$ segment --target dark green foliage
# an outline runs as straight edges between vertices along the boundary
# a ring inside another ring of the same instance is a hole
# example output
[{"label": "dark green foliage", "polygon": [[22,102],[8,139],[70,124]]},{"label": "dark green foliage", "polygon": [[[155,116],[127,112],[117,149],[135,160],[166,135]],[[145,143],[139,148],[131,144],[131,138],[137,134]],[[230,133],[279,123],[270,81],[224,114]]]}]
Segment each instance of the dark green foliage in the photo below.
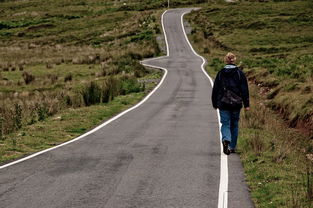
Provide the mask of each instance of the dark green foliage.
[{"label": "dark green foliage", "polygon": [[136,78],[132,77],[124,77],[126,78],[122,79],[121,83],[121,87],[120,92],[122,95],[125,95],[130,93],[139,92],[143,89],[142,88],[140,84],[137,80]]},{"label": "dark green foliage", "polygon": [[33,110],[32,108],[30,114],[30,119],[27,124],[30,125],[31,125],[35,123],[36,123],[37,119],[36,106]]},{"label": "dark green foliage", "polygon": [[0,140],[3,140],[4,136],[4,128],[3,130],[4,121],[5,121],[3,117],[1,115],[0,117]]},{"label": "dark green foliage", "polygon": [[258,67],[262,67],[267,68],[270,73],[273,73],[278,76],[283,76],[293,78],[295,79],[304,78],[311,76],[313,64],[313,56],[311,55],[307,55],[292,59],[282,58],[270,58],[268,57],[264,58],[248,59],[244,59],[243,61],[249,68]]},{"label": "dark green foliage", "polygon": [[80,93],[81,93],[83,100],[85,105],[88,106],[95,104],[100,103],[101,99],[101,90],[97,83],[95,82],[91,82],[83,88]]},{"label": "dark green foliage", "polygon": [[22,108],[20,104],[16,103],[14,106],[14,112],[13,116],[14,128],[16,130],[20,129],[22,126]]},{"label": "dark green foliage", "polygon": [[43,121],[47,118],[48,114],[48,109],[43,105],[37,104],[36,106],[36,110],[38,118],[38,121]]},{"label": "dark green foliage", "polygon": [[29,84],[35,80],[35,75],[34,77],[31,73],[25,72],[23,72],[22,76],[26,84]]},{"label": "dark green foliage", "polygon": [[87,85],[80,91],[80,96],[81,94],[84,104],[84,105],[88,106],[100,103],[100,102],[105,103],[107,103],[113,100],[116,96],[120,95],[124,95],[132,93],[136,93],[144,90],[144,87],[139,83],[135,77],[127,75],[125,75],[118,79],[111,76],[107,77],[104,81],[101,86],[97,83],[96,82],[92,82]]},{"label": "dark green foliage", "polygon": [[208,66],[212,67],[214,70],[214,71],[218,72],[219,71],[223,68],[225,64],[224,63],[221,59],[217,58],[213,58],[213,59],[209,61]]},{"label": "dark green foliage", "polygon": [[46,21],[45,19],[32,19],[34,20],[29,20],[13,21],[0,21],[0,30],[3,29],[9,29],[14,28],[25,27],[38,24],[43,23],[47,22]]},{"label": "dark green foliage", "polygon": [[281,52],[286,52],[291,50],[291,49],[284,47],[278,47],[280,48],[274,47],[270,47],[268,48],[262,47],[258,48],[251,48],[249,51],[249,52],[254,53],[263,53],[267,54]]},{"label": "dark green foliage", "polygon": [[118,89],[118,82],[113,76],[109,76],[104,82],[101,89],[102,93],[102,101],[103,103],[107,103],[113,100],[115,96],[117,96],[119,94]]},{"label": "dark green foliage", "polygon": [[141,55],[133,53],[130,53],[126,55],[121,57],[116,58],[113,64],[117,66],[118,70],[118,72],[129,73],[134,72],[134,74],[136,77],[140,77],[144,76],[147,72],[146,68],[139,63],[139,59],[141,59]]},{"label": "dark green foliage", "polygon": [[54,74],[49,74],[48,73],[47,78],[50,80],[51,84],[55,84],[56,83],[58,79],[58,75]]},{"label": "dark green foliage", "polygon": [[99,46],[104,43],[109,42],[114,40],[116,38],[113,36],[105,36],[107,37],[99,38],[93,38],[90,42],[92,45],[96,47]]},{"label": "dark green foliage", "polygon": [[64,79],[64,82],[72,81],[72,74],[70,73],[66,75]]},{"label": "dark green foliage", "polygon": [[252,30],[258,29],[262,29],[267,27],[267,24],[265,22],[259,21],[255,21],[257,22],[248,23],[240,26],[240,28],[245,29],[254,29]]},{"label": "dark green foliage", "polygon": [[136,42],[144,40],[152,40],[153,36],[153,31],[149,30],[145,30],[147,31],[144,31],[141,33],[131,37],[130,40],[126,41],[126,44],[132,42]]}]

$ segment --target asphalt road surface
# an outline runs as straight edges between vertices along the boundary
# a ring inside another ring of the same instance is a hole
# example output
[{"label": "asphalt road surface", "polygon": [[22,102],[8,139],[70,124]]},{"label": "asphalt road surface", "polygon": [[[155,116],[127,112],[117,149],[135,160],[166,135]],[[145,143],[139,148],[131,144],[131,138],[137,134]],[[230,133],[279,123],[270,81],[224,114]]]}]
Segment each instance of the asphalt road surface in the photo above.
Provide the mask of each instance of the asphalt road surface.
[{"label": "asphalt road surface", "polygon": [[[96,207],[115,208],[212,208],[218,207],[220,176],[221,152],[219,137],[219,125],[216,111],[212,108],[210,100],[211,94],[211,83],[201,70],[202,59],[194,54],[185,38],[181,24],[181,15],[191,9],[177,9],[166,12],[163,19],[169,50],[168,56],[142,62],[146,64],[166,68],[168,72],[163,82],[155,93],[145,102],[140,106],[85,137],[74,142],[16,164],[0,169],[0,208],[92,208]],[[252,206],[247,188],[245,184],[240,161],[236,153],[228,156],[228,207],[244,208]]]}]

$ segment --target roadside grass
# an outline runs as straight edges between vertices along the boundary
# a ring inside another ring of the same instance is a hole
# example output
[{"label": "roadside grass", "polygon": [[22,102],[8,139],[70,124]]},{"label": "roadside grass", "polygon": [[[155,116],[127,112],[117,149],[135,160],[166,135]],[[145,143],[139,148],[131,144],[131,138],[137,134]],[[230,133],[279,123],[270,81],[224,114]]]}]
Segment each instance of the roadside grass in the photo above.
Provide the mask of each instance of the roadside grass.
[{"label": "roadside grass", "polygon": [[258,207],[312,207],[312,194],[313,188],[312,184],[313,178],[313,173],[312,162],[307,158],[310,154],[312,146],[310,146],[305,142],[307,138],[302,132],[289,128],[287,124],[281,119],[279,115],[273,114],[272,110],[268,109],[264,104],[260,90],[257,86],[251,85],[250,92],[252,97],[251,102],[251,111],[247,112],[242,112],[242,118],[240,126],[240,138],[238,142],[238,151],[243,162],[248,183],[251,190],[251,194],[257,208]]},{"label": "roadside grass", "polygon": [[156,71],[150,74],[145,77],[141,78],[141,82],[146,82],[145,92],[129,93],[125,95],[116,96],[110,103],[102,103],[85,107],[65,109],[54,115],[46,118],[45,120],[36,122],[36,123],[24,126],[19,130],[7,135],[5,139],[0,140],[0,164],[5,163],[42,150],[52,147],[70,140],[84,133],[124,110],[136,104],[149,92],[156,86],[162,75],[161,71]]},{"label": "roadside grass", "polygon": [[[80,1],[50,0],[43,2],[39,0],[21,1],[9,1],[0,1],[0,133],[0,161],[4,162],[65,141],[84,132],[107,117],[99,113],[93,113],[86,125],[80,124],[80,118],[76,115],[77,111],[82,115],[89,111],[96,112],[100,109],[117,112],[125,108],[118,105],[119,99],[124,99],[121,103],[132,103],[133,98],[137,101],[157,84],[160,78],[160,72],[145,68],[138,62],[143,59],[164,54],[162,43],[161,32],[160,17],[168,3],[162,0],[128,1],[122,1],[110,0],[106,1],[94,0]],[[57,123],[58,117],[62,118],[59,122],[70,121],[78,126],[73,129],[73,134],[62,134],[67,130],[62,128],[53,128],[49,123]],[[175,0],[170,2],[172,7],[193,5],[206,2],[202,0]],[[68,111],[71,119],[65,119]],[[93,116],[102,118],[95,120]],[[115,113],[111,112],[108,117]]]},{"label": "roadside grass", "polygon": [[[96,65],[92,64],[91,65],[85,64],[63,64],[57,65],[50,69],[46,69],[46,65],[42,64],[37,64],[39,65],[30,66],[22,71],[10,71],[2,73],[2,78],[12,81],[9,83],[2,82],[2,85],[0,85],[0,92],[5,93],[13,92],[12,93],[18,92],[33,91],[37,90],[39,91],[48,90],[52,90],[56,88],[62,88],[66,86],[74,86],[82,82],[90,81],[95,79],[95,75],[100,72],[100,65]],[[28,72],[36,78],[31,84],[26,85],[24,84],[23,73]],[[68,75],[72,76],[70,82],[66,82],[65,79]]]},{"label": "roadside grass", "polygon": [[196,50],[208,60],[207,70],[211,76],[215,77],[218,71],[224,66],[223,58],[227,52],[231,51],[235,53],[249,80],[251,96],[251,111],[242,113],[240,137],[238,151],[242,159],[253,199],[256,207],[313,207],[313,187],[312,183],[313,177],[313,129],[312,76],[313,58],[312,53],[313,49],[312,34],[313,24],[311,16],[312,10],[312,2],[307,0],[285,1],[241,1],[234,3],[225,3],[224,1],[212,0],[210,5],[204,5],[201,11],[196,11],[186,17],[191,24],[192,28],[190,39]]},{"label": "roadside grass", "polygon": [[226,51],[234,51],[242,62],[241,65],[249,70],[249,76],[255,83],[267,88],[268,98],[271,109],[284,113],[284,119],[288,120],[290,126],[307,129],[312,138],[313,134],[313,108],[312,101],[313,60],[312,51],[313,49],[312,20],[308,15],[312,13],[311,1],[305,0],[299,0],[295,1],[280,1],[254,2],[244,1],[231,4],[219,1],[213,1],[210,7],[205,8],[201,11],[193,14],[195,28],[194,26],[192,39],[195,44],[201,47],[196,48],[209,60],[207,70],[212,71],[213,77],[223,64],[222,58]]},{"label": "roadside grass", "polygon": [[125,2],[112,0],[106,1],[82,1],[70,2],[65,0],[47,1],[32,0],[30,1],[1,1],[0,18],[0,152],[1,162],[14,159],[66,141],[83,133],[105,119],[112,116],[137,102],[157,84],[161,75],[159,71],[147,69],[138,62],[145,58],[162,55],[155,37],[161,34],[160,17],[165,7],[164,1],[142,1],[134,0]]},{"label": "roadside grass", "polygon": [[[118,1],[86,1],[70,2],[62,0],[44,2],[37,0],[25,1],[9,1],[1,2],[0,27],[0,117],[1,124],[0,133],[0,139],[5,139],[7,135],[26,126],[46,119],[65,109],[89,106],[94,104],[111,102],[115,96],[144,91],[146,86],[138,81],[154,71],[145,69],[139,62],[143,58],[156,56],[161,54],[156,38],[161,32],[159,20],[162,10],[162,4],[158,1],[159,10],[142,7],[149,5],[149,1],[131,1],[126,3]],[[127,8],[130,4],[134,10]]]},{"label": "roadside grass", "polygon": [[22,129],[15,133],[7,136],[7,139],[0,141],[0,163],[7,162],[44,149],[52,147],[75,138],[96,126],[105,120],[128,108],[136,103],[144,97],[144,93],[134,93],[129,95],[119,96],[111,102],[107,104],[91,105],[93,106],[65,110],[53,116],[48,118],[44,121],[28,126],[23,127]]}]

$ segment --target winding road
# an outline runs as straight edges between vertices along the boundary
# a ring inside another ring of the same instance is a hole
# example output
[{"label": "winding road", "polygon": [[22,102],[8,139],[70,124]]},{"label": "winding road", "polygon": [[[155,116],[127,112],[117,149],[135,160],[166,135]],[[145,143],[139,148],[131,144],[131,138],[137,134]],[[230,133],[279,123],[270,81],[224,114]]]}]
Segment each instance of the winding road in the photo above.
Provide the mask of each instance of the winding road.
[{"label": "winding road", "polygon": [[219,127],[217,112],[211,107],[211,81],[203,70],[204,59],[195,54],[187,39],[182,24],[182,16],[192,9],[169,10],[162,15],[162,22],[167,44],[167,56],[143,61],[143,65],[156,67],[165,70],[165,75],[156,89],[139,104],[73,141],[31,156],[22,160],[0,167],[0,208],[7,208],[103,208],[218,208],[248,208],[253,207],[244,178],[241,164],[238,155],[234,154],[227,156],[221,154]]}]

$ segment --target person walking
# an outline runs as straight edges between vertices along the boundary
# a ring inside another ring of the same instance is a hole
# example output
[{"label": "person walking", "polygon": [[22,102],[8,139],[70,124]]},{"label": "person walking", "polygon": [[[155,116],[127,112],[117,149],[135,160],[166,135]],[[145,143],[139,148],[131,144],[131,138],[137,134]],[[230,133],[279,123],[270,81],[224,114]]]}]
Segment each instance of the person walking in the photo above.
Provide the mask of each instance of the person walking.
[{"label": "person walking", "polygon": [[250,110],[249,97],[249,92],[247,80],[245,74],[235,64],[236,60],[236,56],[232,53],[229,52],[224,58],[226,64],[223,69],[219,71],[215,79],[211,97],[212,101],[213,108],[219,109],[220,121],[222,125],[221,128],[223,151],[227,156],[231,153],[235,153],[237,142],[239,126],[238,125],[240,117],[240,112],[243,103],[245,110]]}]

